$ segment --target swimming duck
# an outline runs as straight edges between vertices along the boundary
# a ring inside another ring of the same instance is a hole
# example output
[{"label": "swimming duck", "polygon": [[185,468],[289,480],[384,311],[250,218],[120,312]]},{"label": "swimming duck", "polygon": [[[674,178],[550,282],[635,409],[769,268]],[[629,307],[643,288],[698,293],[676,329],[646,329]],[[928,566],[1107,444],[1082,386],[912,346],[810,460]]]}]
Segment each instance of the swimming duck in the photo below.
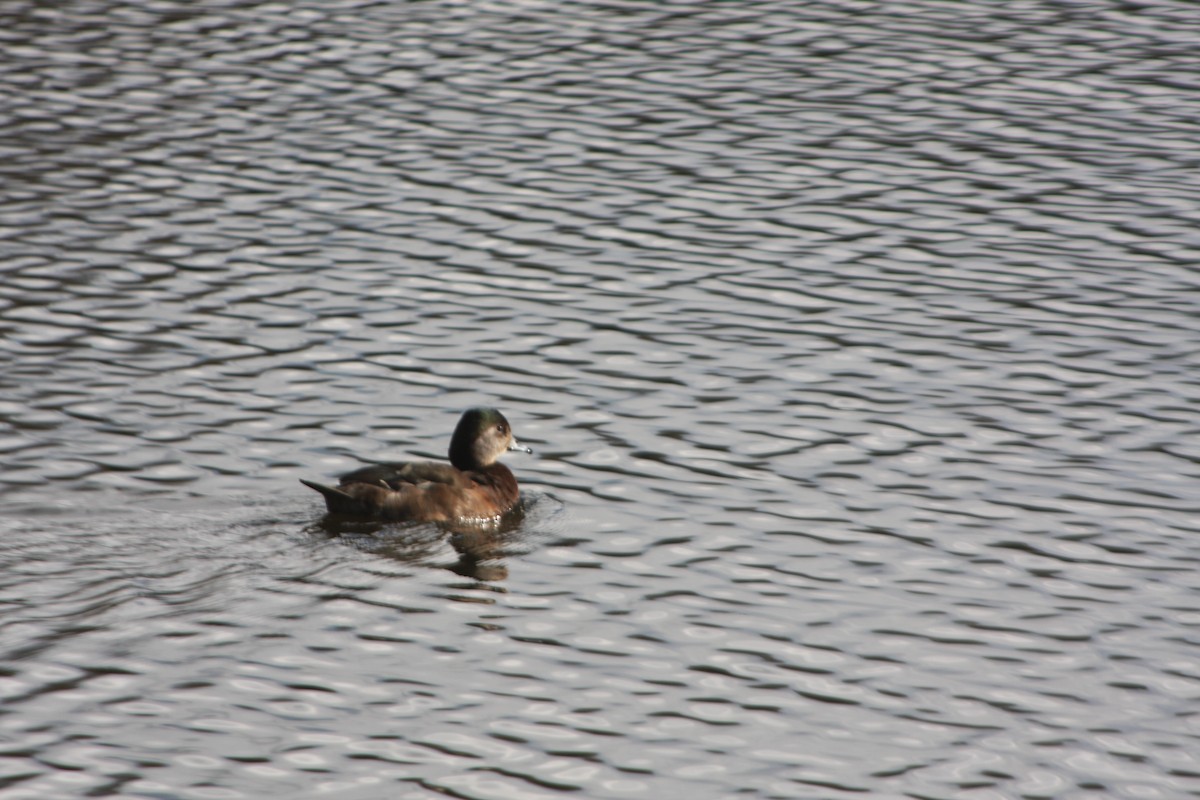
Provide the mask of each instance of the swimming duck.
[{"label": "swimming duck", "polygon": [[496,460],[507,450],[533,451],[515,442],[508,419],[496,408],[478,407],[464,411],[453,434],[449,449],[449,463],[422,461],[372,464],[342,476],[336,488],[305,480],[300,482],[322,494],[331,513],[362,518],[398,521],[441,521],[494,517],[509,511],[519,500],[518,482],[512,472]]}]

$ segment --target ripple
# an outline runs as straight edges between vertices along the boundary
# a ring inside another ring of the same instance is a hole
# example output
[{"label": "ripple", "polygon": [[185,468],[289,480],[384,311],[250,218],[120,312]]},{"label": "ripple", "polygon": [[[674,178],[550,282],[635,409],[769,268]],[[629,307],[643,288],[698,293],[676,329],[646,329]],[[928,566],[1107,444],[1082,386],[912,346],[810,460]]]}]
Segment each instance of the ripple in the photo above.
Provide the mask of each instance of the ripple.
[{"label": "ripple", "polygon": [[[1187,642],[1196,620],[1195,288],[1190,43],[1182,4],[1076,10],[1045,3],[945,8],[934,3],[577,4],[569,8],[468,3],[146,7],[108,0],[61,12],[21,2],[9,11],[0,169],[0,457],[6,545],[0,590],[11,740],[8,795],[273,796],[325,793],[535,797],[573,791],[590,797],[837,794],[1145,797],[1194,794],[1200,773],[1183,716],[1197,679]],[[496,529],[327,525],[294,478],[347,470],[364,458],[442,458],[455,415],[476,403],[500,404],[538,455],[511,461],[523,485],[522,513]]]}]

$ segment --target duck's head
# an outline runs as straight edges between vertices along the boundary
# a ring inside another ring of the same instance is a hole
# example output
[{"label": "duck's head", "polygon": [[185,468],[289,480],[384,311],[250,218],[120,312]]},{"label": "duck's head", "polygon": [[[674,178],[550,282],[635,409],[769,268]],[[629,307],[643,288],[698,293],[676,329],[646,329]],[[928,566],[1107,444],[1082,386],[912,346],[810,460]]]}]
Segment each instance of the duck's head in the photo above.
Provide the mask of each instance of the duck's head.
[{"label": "duck's head", "polygon": [[449,453],[449,461],[460,470],[477,469],[491,465],[507,450],[533,451],[529,448],[519,445],[514,438],[509,422],[498,409],[487,407],[475,407],[464,412],[452,436]]}]

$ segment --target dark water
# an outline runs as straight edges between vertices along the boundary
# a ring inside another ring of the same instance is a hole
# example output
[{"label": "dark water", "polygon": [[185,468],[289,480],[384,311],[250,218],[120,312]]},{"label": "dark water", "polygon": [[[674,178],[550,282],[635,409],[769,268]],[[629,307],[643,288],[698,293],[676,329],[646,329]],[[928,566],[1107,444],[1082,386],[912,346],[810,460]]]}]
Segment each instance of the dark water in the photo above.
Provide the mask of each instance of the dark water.
[{"label": "dark water", "polygon": [[[0,17],[0,800],[23,798],[729,798],[1176,798],[1200,795],[1200,443],[1200,235],[1200,77],[1192,2],[696,2],[80,2],[5,2]],[[498,404],[537,454],[508,458],[526,490],[522,514],[497,530],[452,533],[430,526],[329,530],[299,477],[326,479],[366,458],[440,457],[462,407]]]}]

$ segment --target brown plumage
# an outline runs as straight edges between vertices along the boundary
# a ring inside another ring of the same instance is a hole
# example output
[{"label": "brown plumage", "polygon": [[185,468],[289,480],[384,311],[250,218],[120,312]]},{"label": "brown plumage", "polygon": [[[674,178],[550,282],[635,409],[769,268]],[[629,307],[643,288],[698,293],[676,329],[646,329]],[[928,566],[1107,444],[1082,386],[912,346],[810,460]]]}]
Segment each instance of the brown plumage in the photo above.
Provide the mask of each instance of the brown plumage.
[{"label": "brown plumage", "polygon": [[450,464],[424,461],[373,464],[342,476],[336,488],[305,480],[300,481],[323,495],[330,513],[357,518],[402,521],[446,521],[469,518],[486,518],[500,515],[511,509],[519,499],[518,483],[512,472],[496,460],[507,450],[532,451],[516,443],[507,419],[496,408],[472,408],[464,412],[453,434],[449,450]]}]

